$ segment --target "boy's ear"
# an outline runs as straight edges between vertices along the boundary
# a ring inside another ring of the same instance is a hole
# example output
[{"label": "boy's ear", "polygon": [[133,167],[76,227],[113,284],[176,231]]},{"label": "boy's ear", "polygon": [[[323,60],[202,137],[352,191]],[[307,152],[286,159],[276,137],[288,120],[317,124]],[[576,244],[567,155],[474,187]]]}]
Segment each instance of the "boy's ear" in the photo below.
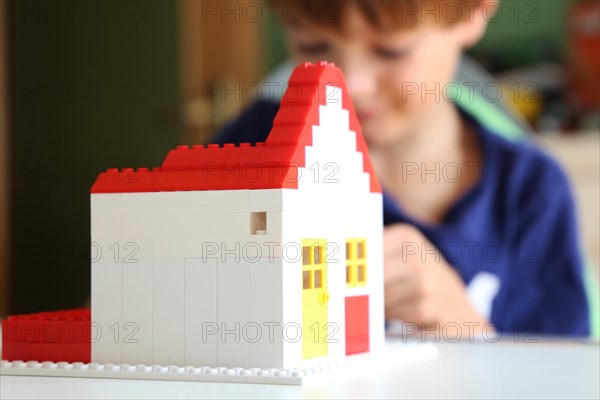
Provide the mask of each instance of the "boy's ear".
[{"label": "boy's ear", "polygon": [[480,0],[476,6],[473,9],[472,13],[467,20],[463,21],[461,29],[462,33],[462,44],[465,49],[472,46],[479,42],[485,33],[489,21],[495,16],[499,6],[499,0]]}]

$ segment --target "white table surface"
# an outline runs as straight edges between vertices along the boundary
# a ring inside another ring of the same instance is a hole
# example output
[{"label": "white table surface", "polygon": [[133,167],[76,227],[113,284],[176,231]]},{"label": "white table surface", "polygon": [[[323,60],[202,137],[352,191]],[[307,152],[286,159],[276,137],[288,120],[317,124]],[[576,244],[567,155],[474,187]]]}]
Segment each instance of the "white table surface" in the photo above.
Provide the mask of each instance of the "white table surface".
[{"label": "white table surface", "polygon": [[351,378],[337,377],[302,386],[227,384],[188,382],[143,381],[96,379],[0,376],[0,399],[25,398],[274,398],[540,398],[546,399],[559,398],[600,398],[600,345],[596,343],[585,343],[554,341],[543,341],[538,343],[519,343],[509,342],[487,343],[439,343],[439,356],[435,359],[389,369],[365,371],[364,376]]}]

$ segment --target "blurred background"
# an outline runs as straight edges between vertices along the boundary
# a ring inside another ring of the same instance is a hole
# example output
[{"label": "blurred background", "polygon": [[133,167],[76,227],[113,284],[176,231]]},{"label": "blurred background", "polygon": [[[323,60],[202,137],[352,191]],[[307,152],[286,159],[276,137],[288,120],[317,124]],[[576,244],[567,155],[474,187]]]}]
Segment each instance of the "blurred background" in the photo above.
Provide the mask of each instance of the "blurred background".
[{"label": "blurred background", "polygon": [[[145,0],[141,1],[1,0],[0,53],[0,166],[0,315],[76,307],[84,303],[90,292],[89,190],[99,172],[110,167],[159,166],[169,149],[177,145],[206,142],[229,119],[235,117],[255,96],[251,93],[266,74],[286,59],[283,33],[260,1]],[[583,243],[595,264],[599,266],[600,142],[600,2],[564,0],[503,1],[483,41],[468,53],[489,71],[506,90],[502,100],[533,127],[535,138],[561,161],[571,177],[579,207]]]}]

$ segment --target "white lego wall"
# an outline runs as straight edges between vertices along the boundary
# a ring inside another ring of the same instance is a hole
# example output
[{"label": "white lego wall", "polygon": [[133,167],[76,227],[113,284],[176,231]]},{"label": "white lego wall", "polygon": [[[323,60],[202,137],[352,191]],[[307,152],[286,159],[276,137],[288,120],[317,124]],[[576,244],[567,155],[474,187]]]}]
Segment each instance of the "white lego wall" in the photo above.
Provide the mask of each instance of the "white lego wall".
[{"label": "white lego wall", "polygon": [[[185,365],[218,365],[218,334],[213,334],[214,322],[218,322],[218,260],[214,259],[188,258],[185,263]],[[211,324],[209,328],[207,323]]]},{"label": "white lego wall", "polygon": [[[95,362],[254,367],[282,366],[283,345],[281,333],[275,334],[282,321],[281,228],[282,191],[265,194],[273,199],[259,200],[266,195],[258,190],[252,197],[249,190],[225,191],[108,194],[92,194],[92,240],[94,250],[92,264],[92,321],[103,333],[92,344],[92,358]],[[263,204],[256,211],[267,212],[267,232],[263,234],[250,234],[251,202]]]},{"label": "white lego wall", "polygon": [[[292,212],[284,212],[283,221],[285,228],[283,238],[284,243],[299,242],[306,238],[327,239],[331,250],[338,249],[337,254],[329,258],[328,273],[328,289],[330,296],[328,307],[328,321],[334,325],[328,345],[328,358],[339,359],[345,357],[345,297],[369,294],[370,351],[382,350],[384,339],[383,260],[383,210],[381,193],[370,193],[370,176],[363,171],[363,154],[356,152],[356,133],[348,128],[348,111],[341,107],[342,96],[340,89],[328,87],[327,92],[327,104],[319,107],[320,123],[313,128],[313,145],[306,148],[306,166],[300,170],[299,189],[295,194],[294,204],[303,205]],[[286,290],[284,313],[284,323],[298,322],[301,326],[302,283],[301,275],[301,259],[293,263],[290,255],[284,262],[284,286]],[[367,238],[367,283],[366,287],[346,288],[345,246],[347,238]],[[302,359],[302,340],[295,343],[285,342],[285,367],[294,366]],[[321,363],[324,357],[303,361],[304,366]]]},{"label": "white lego wall", "polygon": [[[382,348],[384,326],[383,307],[382,194],[369,192],[369,176],[363,172],[362,154],[356,152],[356,134],[348,129],[348,112],[341,108],[341,93],[329,88],[327,98],[331,101],[325,106],[320,106],[320,125],[313,128],[313,146],[306,147],[306,166],[300,170],[299,189],[236,190],[112,194],[92,194],[92,320],[103,332],[92,344],[92,361],[114,363],[276,368],[289,368],[321,362],[324,358],[302,361],[302,340],[284,340],[283,327],[289,326],[285,338],[294,339],[293,324],[302,327],[302,271],[300,253],[302,238],[323,238],[338,250],[328,268],[329,320],[337,329],[330,332],[337,343],[329,343],[329,358],[345,358],[344,297],[369,294],[370,350]],[[367,237],[368,283],[364,288],[346,288],[345,267],[345,241],[354,237]],[[266,234],[251,234],[251,212],[267,212]],[[281,254],[286,245],[291,254]],[[294,246],[299,256],[294,260]],[[210,331],[216,324],[217,334]]]},{"label": "white lego wall", "polygon": [[[381,194],[371,194],[362,201],[363,210],[373,210],[368,213],[356,213],[361,215],[353,215],[353,211],[343,204],[344,198],[340,196],[338,206],[340,212],[315,212],[320,206],[308,207],[306,212],[301,211],[284,213],[284,226],[292,226],[289,234],[285,233],[282,238],[284,243],[301,243],[302,239],[312,238],[317,239],[327,239],[330,253],[328,257],[327,278],[330,297],[328,304],[328,321],[335,326],[329,331],[333,340],[328,342],[328,358],[340,359],[345,357],[345,297],[369,294],[370,351],[382,350],[384,339],[383,265],[382,220]],[[288,254],[284,254],[283,275],[285,291],[284,302],[284,324],[298,323],[302,327],[302,267],[300,259],[294,260],[296,254],[293,248],[289,246]],[[367,239],[367,283],[366,287],[346,288],[346,278],[345,248],[347,238],[363,237]],[[302,361],[302,341],[285,343],[284,367],[298,366],[299,359],[304,366],[322,363],[323,358]],[[316,235],[314,226],[319,226],[323,220],[332,220],[336,221],[327,226],[319,228]],[[305,198],[305,193],[298,192],[299,197]]]}]

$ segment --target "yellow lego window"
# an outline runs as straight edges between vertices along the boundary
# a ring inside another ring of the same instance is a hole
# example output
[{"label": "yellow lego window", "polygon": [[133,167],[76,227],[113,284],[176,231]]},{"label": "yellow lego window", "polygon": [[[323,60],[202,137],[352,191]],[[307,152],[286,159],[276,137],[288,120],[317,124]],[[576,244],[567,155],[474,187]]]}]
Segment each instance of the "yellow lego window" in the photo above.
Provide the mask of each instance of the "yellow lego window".
[{"label": "yellow lego window", "polygon": [[321,239],[316,239],[314,240],[304,240],[302,248],[303,281],[303,289],[309,289],[322,288],[324,285],[323,269],[325,265],[325,249],[326,241]]},{"label": "yellow lego window", "polygon": [[365,286],[367,282],[367,258],[366,239],[362,238],[351,238],[346,240],[346,283],[349,288]]}]

